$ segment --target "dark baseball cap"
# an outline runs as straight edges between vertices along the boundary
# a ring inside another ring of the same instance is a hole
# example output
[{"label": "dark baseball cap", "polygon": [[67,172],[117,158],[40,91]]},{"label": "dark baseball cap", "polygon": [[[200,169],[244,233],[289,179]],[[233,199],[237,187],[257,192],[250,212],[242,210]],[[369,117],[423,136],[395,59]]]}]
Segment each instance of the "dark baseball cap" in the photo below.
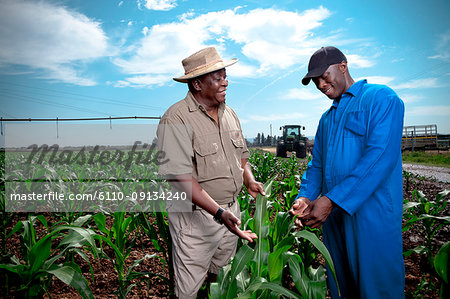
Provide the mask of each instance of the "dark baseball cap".
[{"label": "dark baseball cap", "polygon": [[309,63],[308,68],[308,72],[302,80],[302,85],[308,85],[311,79],[320,76],[327,70],[330,65],[341,63],[343,61],[347,62],[345,55],[338,49],[332,46],[323,47],[315,52],[311,57]]}]

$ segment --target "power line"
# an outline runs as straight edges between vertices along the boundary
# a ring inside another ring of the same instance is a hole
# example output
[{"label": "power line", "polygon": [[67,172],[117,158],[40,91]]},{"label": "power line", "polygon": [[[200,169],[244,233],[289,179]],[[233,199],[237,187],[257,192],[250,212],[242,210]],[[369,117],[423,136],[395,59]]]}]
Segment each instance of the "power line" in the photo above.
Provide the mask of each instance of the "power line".
[{"label": "power line", "polygon": [[[79,98],[71,96],[64,96],[63,99],[82,101],[92,103],[92,102],[103,103],[110,105],[123,106],[127,107],[136,108],[155,110],[160,110],[160,109],[150,106],[129,103],[113,102],[105,100],[94,100],[90,98]],[[22,90],[18,90],[7,88],[0,88],[0,94],[10,92],[16,92],[18,96],[19,95],[24,96],[32,96],[36,95],[48,97],[61,98],[61,95],[46,93],[44,93],[33,91],[26,92]],[[18,94],[19,91],[22,94]]]},{"label": "power line", "polygon": [[[450,62],[439,62],[441,63],[436,63],[436,64],[424,69],[425,70],[423,70],[411,75],[411,76],[404,78],[404,81],[408,81],[419,78],[425,75],[425,74],[429,74],[432,71],[436,71],[441,68],[449,64],[450,64]],[[444,69],[444,72],[448,71],[446,70],[448,69]]]},{"label": "power line", "polygon": [[15,120],[16,117],[1,110],[0,109],[0,113],[8,116],[11,118],[14,118]]},{"label": "power line", "polygon": [[130,101],[117,100],[109,98],[90,96],[76,93],[68,92],[57,90],[46,88],[30,86],[29,85],[21,84],[10,82],[2,81],[4,82],[0,82],[1,83],[6,83],[6,84],[15,86],[41,90],[46,91],[54,92],[66,95],[70,95],[74,96],[83,97],[90,100],[94,99],[101,100],[101,102],[110,104],[113,103],[117,105],[120,105],[133,106],[137,108],[143,108],[157,110],[162,109],[161,107],[142,104],[135,104],[128,102]]},{"label": "power line", "polygon": [[60,103],[57,103],[29,96],[21,95],[9,92],[5,92],[8,94],[13,97],[14,97],[19,100],[31,102],[35,102],[41,104],[59,107],[73,109],[71,110],[76,110],[93,114],[101,114],[108,115],[108,114],[93,110],[74,106]]}]

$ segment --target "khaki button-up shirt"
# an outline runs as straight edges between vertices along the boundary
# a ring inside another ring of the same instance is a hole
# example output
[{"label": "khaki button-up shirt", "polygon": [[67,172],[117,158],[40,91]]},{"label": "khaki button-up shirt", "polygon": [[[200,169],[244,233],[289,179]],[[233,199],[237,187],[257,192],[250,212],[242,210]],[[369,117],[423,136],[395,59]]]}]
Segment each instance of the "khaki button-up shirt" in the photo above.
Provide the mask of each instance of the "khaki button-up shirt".
[{"label": "khaki button-up shirt", "polygon": [[244,139],[239,121],[234,111],[224,103],[220,104],[218,111],[219,124],[207,114],[206,109],[196,101],[189,91],[186,98],[170,107],[163,116],[158,127],[158,138],[159,150],[165,152],[168,162],[159,166],[159,173],[163,175],[176,175],[190,173],[206,192],[220,205],[229,203],[236,199],[243,185],[243,169],[241,165],[241,159],[248,159],[249,153]]}]

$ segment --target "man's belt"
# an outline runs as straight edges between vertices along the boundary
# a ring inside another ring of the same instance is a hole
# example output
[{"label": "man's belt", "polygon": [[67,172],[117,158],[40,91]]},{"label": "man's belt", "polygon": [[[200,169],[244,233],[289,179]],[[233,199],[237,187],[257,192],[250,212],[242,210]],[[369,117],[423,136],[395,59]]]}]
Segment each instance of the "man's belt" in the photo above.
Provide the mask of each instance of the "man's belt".
[{"label": "man's belt", "polygon": [[[231,202],[224,204],[219,204],[220,207],[226,208],[230,208],[236,201],[234,198]],[[195,210],[201,210],[202,208],[194,204],[193,203],[192,208],[193,212]]]}]

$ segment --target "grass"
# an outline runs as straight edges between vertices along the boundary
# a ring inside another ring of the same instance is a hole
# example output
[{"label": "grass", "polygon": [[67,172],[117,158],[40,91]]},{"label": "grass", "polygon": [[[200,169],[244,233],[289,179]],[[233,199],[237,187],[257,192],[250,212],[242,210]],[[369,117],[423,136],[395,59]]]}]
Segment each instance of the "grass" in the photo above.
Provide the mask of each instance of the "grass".
[{"label": "grass", "polygon": [[413,152],[405,151],[402,155],[402,159],[404,163],[420,164],[424,165],[435,166],[445,167],[450,168],[450,152],[446,151],[447,152],[431,152],[417,151]]}]

